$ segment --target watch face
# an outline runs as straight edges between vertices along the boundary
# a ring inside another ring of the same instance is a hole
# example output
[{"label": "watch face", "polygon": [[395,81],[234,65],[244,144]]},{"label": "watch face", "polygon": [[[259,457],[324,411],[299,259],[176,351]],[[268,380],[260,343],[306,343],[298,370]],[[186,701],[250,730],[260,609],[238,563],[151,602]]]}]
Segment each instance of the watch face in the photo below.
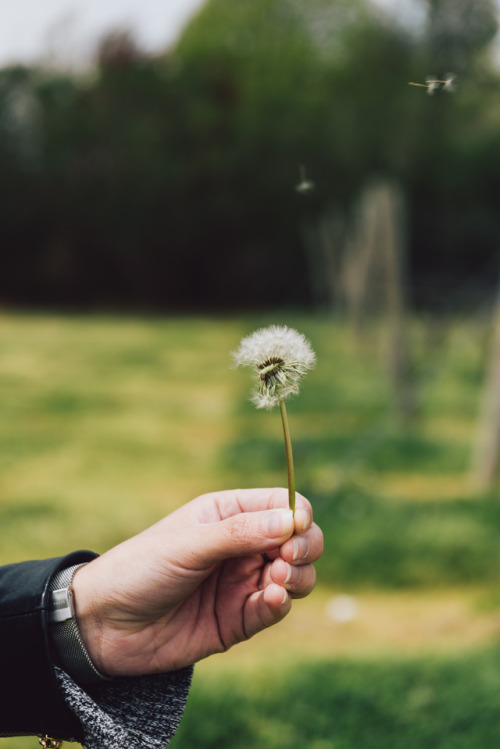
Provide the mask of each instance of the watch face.
[{"label": "watch face", "polygon": [[52,591],[51,596],[51,608],[49,614],[49,621],[52,623],[62,622],[72,618],[71,593],[68,587]]}]

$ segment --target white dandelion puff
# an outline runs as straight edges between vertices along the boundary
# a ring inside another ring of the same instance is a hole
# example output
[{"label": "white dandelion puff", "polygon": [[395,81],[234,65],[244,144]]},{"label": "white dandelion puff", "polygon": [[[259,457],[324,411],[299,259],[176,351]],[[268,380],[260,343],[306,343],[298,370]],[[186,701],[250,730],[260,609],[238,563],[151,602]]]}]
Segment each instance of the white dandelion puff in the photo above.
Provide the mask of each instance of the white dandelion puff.
[{"label": "white dandelion puff", "polygon": [[443,88],[448,91],[453,91],[455,88],[455,82],[456,78],[455,74],[451,73],[450,73],[445,77]]},{"label": "white dandelion puff", "polygon": [[434,77],[427,77],[425,84],[410,82],[409,85],[426,88],[428,95],[432,95],[436,92],[443,91],[451,92],[455,90],[455,84],[456,76],[452,73],[448,73],[444,79],[437,79]]},{"label": "white dandelion puff", "polygon": [[448,73],[443,79],[439,79],[431,78],[426,79],[427,91],[428,94],[431,95],[438,91],[444,91],[451,92],[455,90],[455,80],[456,76],[452,73]]},{"label": "white dandelion puff", "polygon": [[315,364],[315,354],[308,341],[302,334],[291,328],[273,325],[269,327],[260,329],[242,340],[238,349],[233,354],[233,359],[236,366],[249,366],[254,369],[255,381],[255,389],[251,398],[257,408],[270,409],[279,404],[283,428],[287,463],[289,504],[291,510],[295,511],[295,479],[291,439],[285,402],[288,397],[298,394],[301,380],[304,376]]},{"label": "white dandelion puff", "polygon": [[310,180],[304,179],[297,184],[295,188],[297,193],[301,194],[305,194],[311,192],[315,187],[314,183]]},{"label": "white dandelion puff", "polygon": [[311,180],[307,178],[305,166],[300,164],[300,182],[296,185],[295,190],[300,194],[305,194],[314,190],[315,186]]},{"label": "white dandelion puff", "polygon": [[232,354],[236,366],[249,366],[254,368],[256,388],[251,398],[257,408],[269,409],[279,405],[280,400],[286,400],[292,395],[298,394],[301,380],[315,364],[315,354],[306,338],[299,332],[286,326],[272,326],[260,329],[242,340],[238,349]]},{"label": "white dandelion puff", "polygon": [[441,82],[437,80],[427,79],[426,78],[427,93],[428,95],[432,95],[437,91],[439,90],[441,86]]}]

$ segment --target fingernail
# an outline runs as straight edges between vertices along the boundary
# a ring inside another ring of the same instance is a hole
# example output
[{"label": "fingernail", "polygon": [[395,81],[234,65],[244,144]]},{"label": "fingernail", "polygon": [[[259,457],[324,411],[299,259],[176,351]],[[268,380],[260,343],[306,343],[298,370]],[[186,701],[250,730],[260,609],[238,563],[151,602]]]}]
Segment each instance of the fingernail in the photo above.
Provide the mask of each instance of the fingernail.
[{"label": "fingernail", "polygon": [[287,584],[290,580],[292,576],[293,569],[291,565],[287,564],[287,574],[283,584]]},{"label": "fingernail", "polygon": [[293,514],[291,510],[277,510],[269,514],[265,520],[265,525],[266,533],[269,538],[277,538],[286,536],[292,533],[294,526]]},{"label": "fingernail", "polygon": [[306,559],[309,553],[309,544],[305,538],[298,537],[294,537],[293,542],[293,559],[294,561]]},{"label": "fingernail", "polygon": [[286,603],[288,599],[288,593],[285,588],[284,590],[284,594],[281,603],[282,605]]},{"label": "fingernail", "polygon": [[310,525],[310,514],[304,508],[296,509],[295,516],[295,526],[299,528],[304,532]]}]

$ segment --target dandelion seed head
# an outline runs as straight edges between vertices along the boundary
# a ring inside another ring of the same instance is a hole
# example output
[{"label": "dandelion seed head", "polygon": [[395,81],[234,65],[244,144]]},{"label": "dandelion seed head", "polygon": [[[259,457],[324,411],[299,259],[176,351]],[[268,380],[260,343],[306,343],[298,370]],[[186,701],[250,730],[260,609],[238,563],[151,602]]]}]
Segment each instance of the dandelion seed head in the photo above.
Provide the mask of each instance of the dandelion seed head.
[{"label": "dandelion seed head", "polygon": [[453,73],[449,73],[445,78],[443,86],[443,89],[450,92],[455,90],[456,86],[455,85],[455,81],[456,77]]},{"label": "dandelion seed head", "polygon": [[437,79],[431,76],[427,78],[425,83],[409,82],[409,85],[427,89],[427,94],[432,96],[435,92],[442,91],[453,92],[456,88],[455,84],[456,76],[452,73],[448,73],[444,79]]},{"label": "dandelion seed head", "polygon": [[314,183],[310,180],[304,179],[296,185],[296,191],[300,194],[304,194],[313,191],[315,187]]},{"label": "dandelion seed head", "polygon": [[306,172],[306,168],[302,163],[299,167],[300,171],[300,179],[299,183],[295,187],[296,191],[300,194],[305,194],[314,190],[315,186],[313,182],[307,177]]},{"label": "dandelion seed head", "polygon": [[254,368],[256,389],[251,398],[256,407],[270,409],[289,397],[298,393],[301,379],[315,365],[315,355],[307,339],[299,332],[286,326],[273,325],[258,330],[243,339],[238,349],[233,354],[233,359],[236,366],[249,366]]},{"label": "dandelion seed head", "polygon": [[454,73],[449,73],[442,79],[437,79],[430,77],[426,79],[427,93],[431,95],[438,91],[444,91],[451,92],[455,90],[455,81],[456,77]]}]

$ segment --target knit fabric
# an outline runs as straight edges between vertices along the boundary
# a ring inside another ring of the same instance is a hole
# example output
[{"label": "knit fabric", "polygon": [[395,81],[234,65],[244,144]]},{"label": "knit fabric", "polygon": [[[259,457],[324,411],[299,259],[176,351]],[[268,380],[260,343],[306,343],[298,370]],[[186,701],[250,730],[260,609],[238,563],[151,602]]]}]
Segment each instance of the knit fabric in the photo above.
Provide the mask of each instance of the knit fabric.
[{"label": "knit fabric", "polygon": [[157,675],[132,678],[116,678],[110,681],[92,685],[82,689],[62,669],[56,668],[56,676],[65,701],[82,725],[84,733],[83,749],[122,749],[129,746],[144,749],[163,749],[171,740],[178,726],[184,710],[192,675],[192,667]]}]

